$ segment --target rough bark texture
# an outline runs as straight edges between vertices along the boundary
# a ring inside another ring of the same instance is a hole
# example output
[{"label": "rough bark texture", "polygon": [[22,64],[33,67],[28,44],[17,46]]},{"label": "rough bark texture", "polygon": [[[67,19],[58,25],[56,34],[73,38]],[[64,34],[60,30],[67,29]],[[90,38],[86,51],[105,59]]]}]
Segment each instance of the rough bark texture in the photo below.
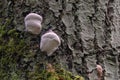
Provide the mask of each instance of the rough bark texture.
[{"label": "rough bark texture", "polygon": [[[43,16],[43,23],[42,21],[43,30],[46,30],[49,26],[47,25],[51,25],[53,30],[54,31],[60,36],[62,43],[58,50],[54,52],[54,56],[50,57],[49,62],[54,62],[58,63],[62,66],[61,67],[65,68],[75,74],[79,74],[85,77],[85,80],[96,80],[97,74],[96,76],[96,72],[93,72],[88,78],[88,76],[87,72],[90,71],[96,67],[96,64],[100,64],[103,67],[104,71],[104,75],[102,80],[120,80],[120,29],[120,0],[1,0],[0,3],[1,10],[0,11],[0,20],[3,25],[7,18],[11,19],[11,23],[10,27],[15,26],[13,27],[19,30],[19,31],[23,31],[24,29],[24,18],[28,13],[33,12],[37,13]],[[29,58],[30,61],[31,59],[31,64],[29,61],[29,64],[26,69],[30,70],[29,65],[33,65],[37,62],[42,62],[43,58],[42,59],[41,54],[43,52],[37,51],[39,52],[34,51],[37,49],[34,49],[33,52],[37,55],[36,58]],[[39,39],[41,35],[36,38],[37,40],[39,45]],[[31,39],[31,37],[29,34],[29,38],[27,39]],[[29,42],[32,44],[32,41]],[[32,40],[35,42],[36,40]]]}]

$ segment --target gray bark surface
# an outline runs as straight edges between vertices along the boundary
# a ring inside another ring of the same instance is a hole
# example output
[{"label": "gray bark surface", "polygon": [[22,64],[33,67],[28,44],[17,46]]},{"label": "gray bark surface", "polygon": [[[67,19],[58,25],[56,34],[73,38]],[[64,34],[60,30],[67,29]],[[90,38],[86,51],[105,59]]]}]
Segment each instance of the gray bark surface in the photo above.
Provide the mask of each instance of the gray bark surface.
[{"label": "gray bark surface", "polygon": [[[5,0],[1,0],[0,3],[1,8],[0,13],[0,17],[3,17],[0,19],[1,23],[4,23],[6,18],[8,17],[13,20],[12,21],[13,26],[19,30],[22,31],[24,30],[24,18],[28,13],[33,12],[37,13],[43,16],[43,23],[42,21],[43,30],[45,30],[49,27],[48,24],[52,26],[52,30],[56,32],[60,37],[62,42],[59,48],[54,52],[53,57],[50,58],[49,61],[54,63],[54,60],[61,65],[61,67],[65,68],[75,74],[79,74],[86,78],[84,79],[87,80],[96,80],[97,76],[96,72],[94,71],[88,78],[88,76],[87,72],[90,71],[95,68],[97,64],[99,64],[103,67],[104,71],[104,75],[102,80],[120,80],[120,0]],[[41,56],[40,57],[41,52],[36,52],[34,53],[38,55],[36,59],[30,59],[34,62],[43,62],[39,60],[43,60]],[[40,36],[36,38],[39,39]]]}]

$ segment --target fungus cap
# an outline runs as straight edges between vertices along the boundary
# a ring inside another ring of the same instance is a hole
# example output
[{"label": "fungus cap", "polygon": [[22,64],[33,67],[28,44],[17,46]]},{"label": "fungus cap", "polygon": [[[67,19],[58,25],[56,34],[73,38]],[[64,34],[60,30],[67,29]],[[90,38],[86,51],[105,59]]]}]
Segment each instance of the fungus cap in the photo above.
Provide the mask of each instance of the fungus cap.
[{"label": "fungus cap", "polygon": [[41,25],[42,20],[42,16],[39,15],[35,13],[29,13],[25,18],[24,20],[25,24],[26,31],[27,31],[33,34],[39,34],[42,28]]},{"label": "fungus cap", "polygon": [[96,70],[97,68],[98,75],[101,77],[103,73],[103,69],[101,65],[97,65]]},{"label": "fungus cap", "polygon": [[60,39],[57,34],[52,31],[48,31],[48,32],[43,35],[42,34],[40,46],[41,51],[47,52],[48,57],[49,56],[52,55],[52,54],[58,47],[61,43]]}]

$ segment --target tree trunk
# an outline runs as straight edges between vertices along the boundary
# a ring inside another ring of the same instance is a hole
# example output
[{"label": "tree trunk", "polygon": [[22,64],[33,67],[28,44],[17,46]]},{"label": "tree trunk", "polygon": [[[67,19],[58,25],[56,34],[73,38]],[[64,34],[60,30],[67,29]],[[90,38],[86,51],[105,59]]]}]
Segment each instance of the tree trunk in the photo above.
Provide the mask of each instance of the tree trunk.
[{"label": "tree trunk", "polygon": [[[97,64],[101,65],[103,67],[104,71],[103,78],[102,80],[119,80],[120,78],[120,30],[120,0],[5,0],[1,0],[0,3],[1,8],[0,13],[0,17],[1,25],[5,23],[6,19],[10,19],[11,21],[10,25],[8,26],[9,28],[13,27],[20,31],[24,31],[24,19],[27,14],[31,12],[34,12],[39,14],[43,16],[43,20],[42,24],[43,30],[44,31],[50,26],[52,26],[52,30],[56,32],[59,36],[61,38],[61,42],[62,42],[59,48],[54,52],[53,56],[48,59],[50,63],[59,63],[61,67],[66,69],[70,71],[75,74],[82,75],[85,79],[86,80],[96,80],[97,76],[95,71],[88,76],[88,71],[95,69]],[[33,64],[42,62],[41,52],[40,51],[36,52],[35,50],[31,50],[38,56],[36,58],[32,58]],[[38,35],[36,39],[37,39],[39,45],[39,39],[42,35]],[[27,37],[31,39],[31,35],[28,35]],[[24,68],[29,70],[28,66],[27,68]],[[31,45],[31,40],[30,43]]]}]

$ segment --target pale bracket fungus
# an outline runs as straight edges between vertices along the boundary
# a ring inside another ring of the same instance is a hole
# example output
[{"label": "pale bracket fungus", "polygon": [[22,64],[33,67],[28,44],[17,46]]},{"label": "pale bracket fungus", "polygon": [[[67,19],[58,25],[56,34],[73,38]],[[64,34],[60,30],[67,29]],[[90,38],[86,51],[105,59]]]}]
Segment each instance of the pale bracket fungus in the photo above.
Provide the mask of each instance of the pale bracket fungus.
[{"label": "pale bracket fungus", "polygon": [[56,33],[55,33],[51,30],[48,31],[48,32],[42,35],[41,40],[40,47],[41,51],[47,52],[47,55],[50,56],[51,56],[53,52],[57,49],[61,42],[60,39]]},{"label": "pale bracket fungus", "polygon": [[97,65],[96,68],[96,69],[98,73],[98,80],[102,80],[101,79],[103,75],[103,69],[101,65]]},{"label": "pale bracket fungus", "polygon": [[[87,72],[89,78],[91,74],[92,75],[94,76],[92,76],[95,80],[102,80],[103,75],[103,71],[104,71],[102,67],[102,66],[97,64],[96,67],[97,68],[92,69],[92,70]],[[97,77],[95,77],[94,73],[96,74],[97,71]],[[94,71],[95,71],[96,72],[94,72]],[[92,73],[93,73],[94,74],[92,74]],[[96,79],[96,78],[97,78],[98,79]]]},{"label": "pale bracket fungus", "polygon": [[42,20],[42,16],[39,15],[35,13],[30,13],[25,17],[24,21],[25,23],[25,27],[26,31],[30,32],[31,33],[36,35],[39,34],[42,28],[41,24]]}]

